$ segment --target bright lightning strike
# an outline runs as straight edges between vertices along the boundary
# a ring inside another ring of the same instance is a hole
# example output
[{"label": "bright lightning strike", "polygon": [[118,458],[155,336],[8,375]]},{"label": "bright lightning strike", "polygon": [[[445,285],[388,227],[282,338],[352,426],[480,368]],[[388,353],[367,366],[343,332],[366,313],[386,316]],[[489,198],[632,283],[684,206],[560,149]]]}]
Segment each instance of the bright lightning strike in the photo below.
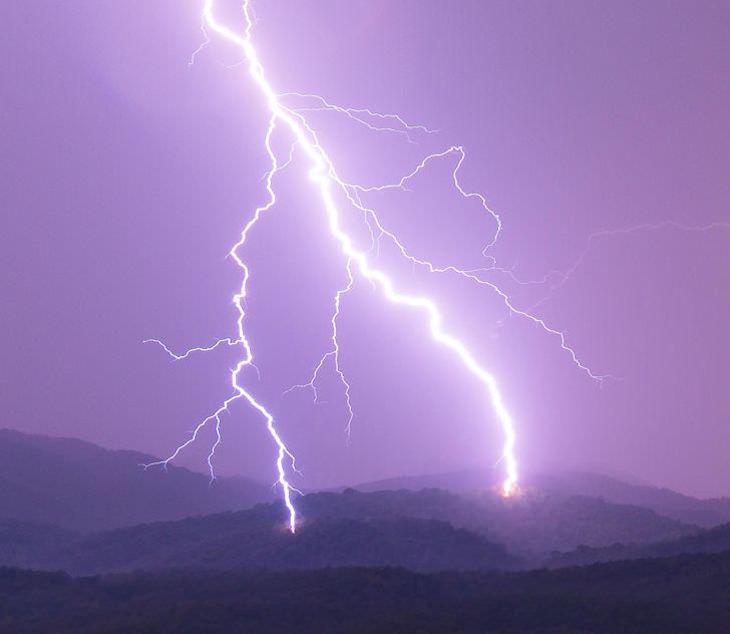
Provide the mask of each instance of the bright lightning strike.
[{"label": "bright lightning strike", "polygon": [[[413,134],[429,134],[433,131],[421,125],[411,125],[396,114],[381,113],[365,108],[345,108],[332,104],[319,95],[300,93],[277,93],[269,83],[251,37],[253,23],[248,0],[243,5],[245,28],[241,35],[218,21],[214,13],[214,0],[204,0],[201,27],[205,40],[192,56],[191,63],[209,42],[213,33],[241,50],[251,78],[265,101],[271,116],[263,142],[271,165],[265,177],[267,202],[257,208],[229,253],[242,272],[241,287],[232,299],[238,313],[236,336],[219,340],[208,346],[192,348],[177,354],[158,339],[149,340],[161,346],[173,359],[182,360],[197,352],[208,352],[223,346],[242,348],[243,355],[231,372],[232,395],[194,429],[189,438],[167,458],[152,464],[165,467],[193,442],[207,425],[215,423],[216,439],[206,460],[213,479],[213,460],[221,439],[221,417],[236,401],[243,400],[261,415],[277,449],[276,472],[289,516],[289,529],[295,533],[297,517],[292,498],[296,490],[289,481],[288,472],[296,470],[295,459],[277,429],[274,417],[243,384],[243,370],[253,364],[253,353],[244,329],[246,296],[250,270],[240,255],[250,233],[263,215],[274,207],[277,199],[273,183],[275,176],[290,162],[295,146],[309,162],[309,175],[326,216],[330,233],[344,256],[348,283],[335,294],[331,325],[330,346],[314,369],[309,382],[291,387],[310,389],[317,401],[317,380],[325,365],[331,363],[343,387],[346,402],[348,439],[354,414],[350,398],[350,385],[341,367],[338,328],[342,299],[353,287],[357,275],[380,289],[389,301],[421,312],[427,320],[432,339],[456,355],[466,369],[482,384],[505,437],[501,459],[505,469],[501,492],[508,497],[517,490],[518,470],[515,452],[516,437],[514,424],[494,376],[482,366],[464,342],[446,330],[438,306],[428,297],[407,294],[399,290],[390,275],[374,265],[370,256],[385,237],[406,260],[433,273],[457,275],[489,288],[498,295],[509,312],[526,319],[557,338],[576,366],[596,380],[603,379],[579,360],[574,350],[567,343],[563,333],[550,327],[541,319],[514,306],[506,293],[482,276],[492,271],[505,272],[497,267],[494,258],[487,256],[490,266],[474,269],[463,269],[449,264],[439,265],[411,253],[395,234],[385,226],[374,209],[362,201],[370,193],[403,188],[433,160],[457,157],[451,174],[454,187],[462,198],[476,200],[495,223],[496,229],[484,252],[495,244],[502,227],[500,216],[490,208],[482,194],[465,190],[457,176],[465,158],[464,148],[458,146],[427,156],[410,172],[394,183],[374,186],[364,186],[346,182],[339,175],[304,113],[313,110],[324,110],[338,113],[375,132],[403,134],[410,141]],[[370,231],[372,243],[368,251],[361,250],[343,225],[343,215],[335,200],[336,196],[344,199],[349,207],[361,214]],[[272,137],[278,126],[289,132],[292,144],[288,161],[281,163],[272,146]],[[287,106],[286,101],[298,99],[300,106]],[[302,100],[311,105],[301,105]]]},{"label": "bright lightning strike", "polygon": [[[186,442],[181,445],[166,459],[146,465],[146,467],[158,465],[165,467],[178,456],[182,450],[194,442],[203,428],[212,421],[216,420],[216,439],[207,458],[211,479],[215,478],[212,461],[216,450],[221,441],[220,426],[220,417],[235,401],[243,399],[264,418],[269,433],[277,448],[276,468],[277,472],[277,481],[283,492],[284,501],[289,514],[289,529],[293,534],[296,529],[296,514],[291,495],[297,491],[290,483],[287,477],[286,464],[287,460],[291,469],[296,471],[295,456],[290,452],[277,430],[273,415],[241,383],[242,373],[245,368],[253,365],[253,355],[251,347],[244,330],[245,302],[250,271],[245,262],[239,257],[239,251],[244,245],[250,232],[264,213],[271,209],[277,200],[273,187],[273,177],[287,164],[279,165],[278,158],[272,148],[272,139],[278,118],[272,114],[265,136],[265,146],[272,166],[265,176],[265,184],[268,196],[267,203],[255,209],[253,216],[245,226],[239,239],[230,250],[229,254],[243,273],[242,282],[239,290],[232,299],[238,313],[236,339],[222,339],[208,347],[193,348],[181,354],[174,353],[164,344],[158,340],[151,340],[162,346],[168,354],[177,360],[185,359],[192,353],[210,351],[221,345],[239,346],[243,349],[244,355],[231,372],[231,382],[234,394],[223,402],[217,410],[198,424]],[[206,4],[206,19],[210,7]]]}]

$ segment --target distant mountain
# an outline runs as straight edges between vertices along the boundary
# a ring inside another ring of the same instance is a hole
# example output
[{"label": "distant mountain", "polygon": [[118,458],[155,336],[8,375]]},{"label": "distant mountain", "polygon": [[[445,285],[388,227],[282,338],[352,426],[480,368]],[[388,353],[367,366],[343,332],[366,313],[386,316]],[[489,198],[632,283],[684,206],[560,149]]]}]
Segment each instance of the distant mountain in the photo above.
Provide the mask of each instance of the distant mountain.
[{"label": "distant mountain", "polygon": [[304,516],[359,519],[384,519],[403,516],[425,519],[437,519],[486,536],[491,540],[506,545],[509,551],[525,559],[536,561],[554,551],[569,551],[581,545],[599,547],[619,542],[640,544],[672,539],[697,533],[698,528],[658,515],[650,510],[628,505],[611,504],[601,499],[526,491],[517,497],[507,499],[489,490],[475,496],[461,496],[437,489],[386,491],[365,494],[348,488],[343,494],[323,493],[309,495],[303,500],[302,509]]},{"label": "distant mountain", "polygon": [[219,479],[210,486],[207,476],[171,466],[167,470],[157,469],[144,470],[140,465],[157,460],[151,456],[131,451],[113,451],[76,439],[29,435],[10,430],[0,430],[0,517],[31,523],[55,525],[64,528],[85,531],[98,530],[250,507],[254,504],[272,499],[271,488],[243,478]]},{"label": "distant mountain", "polygon": [[[341,493],[314,493],[297,500],[301,524],[294,540],[283,528],[284,514],[280,502],[252,505],[273,498],[270,488],[241,478],[217,480],[211,487],[206,476],[179,468],[143,470],[139,465],[154,461],[154,457],[130,451],[112,451],[78,440],[27,435],[0,429],[0,564],[90,572],[181,566],[223,568],[237,567],[310,568],[319,566],[396,565],[424,571],[471,567],[482,569],[515,567],[518,558],[525,567],[555,560],[555,551],[566,553],[583,546],[587,561],[600,556],[592,552],[619,543],[635,550],[654,542],[669,542],[698,533],[698,528],[640,507],[573,493],[580,491],[610,492],[613,497],[639,495],[633,485],[607,483],[598,477],[545,481],[539,487],[530,484],[516,497],[506,499],[491,490],[476,486],[481,476],[467,472],[446,478],[448,486],[470,490],[462,495],[436,489],[383,491],[368,493],[348,489]],[[673,492],[663,492],[649,500],[675,499]],[[433,483],[441,476],[431,476],[426,481]]]},{"label": "distant mountain", "polygon": [[491,543],[483,536],[452,526],[446,522],[403,517],[387,519],[310,519],[293,536],[285,528],[285,513],[281,504],[259,505],[251,510],[149,524],[92,534],[71,533],[60,529],[11,523],[0,524],[0,564],[47,570],[60,569],[75,574],[178,568],[227,570],[238,569],[311,569],[325,567],[368,566],[396,566],[424,572],[442,570],[485,570],[515,567],[518,562],[500,545]]},{"label": "distant mountain", "polygon": [[[534,491],[551,494],[600,498],[610,503],[644,507],[664,516],[686,523],[709,528],[730,521],[730,498],[697,499],[668,489],[627,482],[605,475],[579,471],[563,471],[559,472],[525,475],[522,482],[523,489],[527,492]],[[475,470],[448,473],[400,477],[359,484],[352,488],[365,492],[400,489],[417,490],[425,488],[438,488],[461,494],[476,494],[496,488],[498,482],[491,482],[484,472]]]},{"label": "distant mountain", "polygon": [[359,491],[368,492],[403,489],[407,490],[440,489],[461,494],[473,494],[495,489],[498,485],[498,481],[492,481],[482,470],[463,470],[463,471],[395,477],[362,483],[349,487],[341,487],[336,490],[341,490],[352,488]]},{"label": "distant mountain", "polygon": [[693,535],[689,535],[678,539],[643,545],[616,543],[606,547],[597,548],[582,546],[573,551],[554,555],[549,562],[550,567],[561,567],[627,560],[638,559],[661,558],[687,554],[714,554],[730,552],[730,524],[725,524]]},{"label": "distant mountain", "polygon": [[709,528],[721,524],[730,522],[730,498],[699,499],[676,492],[670,489],[626,482],[604,475],[576,471],[540,475],[531,479],[531,484],[545,491],[558,491],[564,494],[579,495],[602,498],[608,502],[634,505],[650,509],[661,515],[687,523]]},{"label": "distant mountain", "polygon": [[536,497],[505,500],[498,496],[467,498],[439,490],[362,493],[350,489],[340,494],[324,493],[307,495],[297,501],[301,520],[295,536],[285,529],[286,513],[281,502],[258,505],[252,509],[135,526],[90,534],[75,533],[14,522],[0,523],[0,564],[47,569],[62,569],[78,574],[176,567],[224,569],[243,568],[287,569],[353,566],[399,566],[421,571],[456,569],[505,569],[541,565],[556,548],[566,551],[583,544],[596,548],[619,541],[640,544],[692,534],[698,530],[641,508],[609,504],[597,499]]}]

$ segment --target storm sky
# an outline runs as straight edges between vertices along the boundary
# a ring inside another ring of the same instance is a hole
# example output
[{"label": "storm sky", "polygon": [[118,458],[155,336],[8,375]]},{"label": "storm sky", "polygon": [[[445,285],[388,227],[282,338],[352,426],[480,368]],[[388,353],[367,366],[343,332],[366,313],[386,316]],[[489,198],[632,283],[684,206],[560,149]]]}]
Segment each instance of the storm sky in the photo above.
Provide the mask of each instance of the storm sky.
[{"label": "storm sky", "polygon": [[[547,284],[519,285],[497,272],[486,276],[565,335],[579,356],[595,373],[617,377],[599,384],[575,366],[554,337],[507,311],[490,290],[447,275],[430,276],[383,254],[404,290],[427,294],[442,305],[445,319],[497,378],[516,423],[521,469],[589,468],[703,496],[730,495],[730,402],[728,395],[730,344],[730,6],[724,2],[325,1],[258,1],[254,40],[276,90],[319,93],[337,104],[393,112],[439,132],[412,138],[374,133],[328,112],[308,114],[345,179],[369,185],[398,178],[430,153],[463,144],[468,155],[460,174],[465,189],[481,191],[503,220],[503,232],[490,255],[524,281],[569,268],[585,253],[570,279],[550,294]],[[264,202],[266,108],[234,50],[213,43],[187,64],[201,41],[199,3],[192,1],[25,1],[0,4],[4,35],[0,43],[0,201],[0,425],[24,431],[78,437],[106,446],[166,455],[230,392],[229,373],[237,354],[225,350],[177,364],[143,339],[158,337],[178,350],[235,334],[235,310],[230,299],[240,283],[240,272],[226,255],[255,206]],[[306,381],[328,343],[332,298],[345,279],[344,264],[307,177],[307,164],[296,156],[279,181],[281,202],[258,226],[243,254],[251,267],[247,327],[261,377],[247,373],[247,386],[271,407],[304,475],[293,483],[310,488],[395,476],[481,467],[489,483],[498,477],[502,438],[481,388],[446,351],[432,344],[422,317],[391,305],[363,279],[342,304],[342,365],[352,384],[353,429],[346,443],[344,399],[331,368],[323,373],[319,406],[305,390],[282,396],[288,386]],[[371,198],[410,250],[435,262],[473,268],[489,264],[480,251],[493,235],[495,222],[475,203],[462,200],[450,186],[454,160],[435,163],[404,190]],[[217,471],[273,481],[274,448],[258,415],[239,405],[225,418]],[[203,470],[209,435],[180,462]],[[671,225],[589,237],[596,233],[665,222],[712,228],[690,232]],[[239,11],[220,2],[230,24],[243,25]]]}]

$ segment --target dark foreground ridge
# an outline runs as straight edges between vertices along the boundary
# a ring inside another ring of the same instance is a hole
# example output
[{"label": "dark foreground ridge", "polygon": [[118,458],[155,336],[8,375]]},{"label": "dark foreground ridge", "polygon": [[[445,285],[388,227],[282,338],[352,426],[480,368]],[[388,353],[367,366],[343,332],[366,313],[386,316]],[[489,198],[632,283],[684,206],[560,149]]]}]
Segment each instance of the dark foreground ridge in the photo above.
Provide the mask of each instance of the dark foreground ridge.
[{"label": "dark foreground ridge", "polygon": [[111,633],[133,632],[182,634],[244,632],[267,634],[299,632],[330,634],[482,632],[510,633],[557,632],[564,634],[595,632],[656,633],[725,632],[730,622],[730,552],[718,556],[690,555],[667,559],[641,560],[559,570],[516,573],[444,573],[425,575],[394,568],[347,568],[279,573],[174,571],[72,579],[64,573],[29,572],[12,569],[0,569],[0,631],[17,633]]}]

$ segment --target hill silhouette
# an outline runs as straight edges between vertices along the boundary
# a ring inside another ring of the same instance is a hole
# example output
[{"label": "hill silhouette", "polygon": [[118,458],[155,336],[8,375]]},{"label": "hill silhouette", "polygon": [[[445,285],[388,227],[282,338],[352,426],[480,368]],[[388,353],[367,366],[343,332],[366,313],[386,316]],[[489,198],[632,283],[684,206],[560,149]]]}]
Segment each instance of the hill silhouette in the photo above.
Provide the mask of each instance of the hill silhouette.
[{"label": "hill silhouette", "polygon": [[[608,478],[592,475],[543,477],[543,486],[527,485],[520,495],[506,500],[489,489],[475,487],[480,477],[468,471],[446,477],[447,485],[471,491],[460,494],[437,489],[377,491],[367,493],[353,489],[309,494],[296,501],[301,521],[295,541],[283,528],[285,513],[279,501],[254,505],[273,496],[269,488],[244,479],[221,479],[210,486],[207,476],[179,468],[146,471],[139,466],[155,458],[132,451],[110,451],[79,440],[36,436],[0,430],[0,564],[86,573],[183,566],[225,569],[236,567],[272,569],[396,565],[420,571],[475,568],[483,569],[565,565],[671,555],[687,552],[722,552],[730,541],[727,527],[708,532],[640,506],[608,502],[609,497],[695,511],[707,502],[667,491],[627,484]],[[421,482],[405,478],[391,485]],[[599,493],[600,497],[575,494],[589,491]],[[428,476],[428,483],[437,482],[440,476]]]},{"label": "hill silhouette", "polygon": [[727,581],[730,577],[730,552],[718,556],[690,555],[673,558],[621,562],[577,568],[511,573],[450,572],[426,575],[394,568],[349,568],[271,573],[259,571],[170,571],[72,579],[67,574],[0,569],[0,630],[19,634],[34,634],[158,632],[226,634],[240,631],[275,634],[299,631],[326,634],[380,634],[384,632],[439,634],[446,632],[542,633],[581,634],[588,632],[624,632],[628,634],[712,633],[725,632],[730,619]]},{"label": "hill silhouette", "polygon": [[471,499],[436,490],[364,493],[348,490],[340,494],[326,493],[306,495],[297,501],[301,519],[295,536],[286,531],[286,510],[280,502],[258,505],[251,509],[134,526],[88,534],[14,522],[0,523],[0,564],[47,569],[61,569],[78,574],[178,567],[223,569],[240,568],[292,569],[326,567],[394,565],[421,571],[456,569],[507,569],[540,565],[559,544],[566,552],[584,544],[595,548],[620,541],[641,544],[695,533],[698,529],[661,517],[647,510],[583,498],[558,499],[540,498],[505,500],[497,496]]},{"label": "hill silhouette", "polygon": [[31,435],[5,429],[0,431],[0,517],[82,531],[91,531],[245,508],[274,497],[270,488],[245,478],[219,479],[211,486],[207,476],[171,465],[166,471],[158,468],[145,470],[140,465],[155,461],[155,457],[132,451],[108,450],[77,439]]},{"label": "hill silhouette", "polygon": [[641,545],[617,543],[601,548],[582,546],[572,551],[554,555],[549,562],[551,567],[560,567],[636,559],[661,558],[687,554],[714,554],[726,552],[730,552],[730,524],[725,524],[677,539]]},{"label": "hill silhouette", "polygon": [[397,566],[424,572],[443,570],[484,570],[514,568],[519,562],[501,545],[491,543],[484,537],[441,521],[404,518],[381,520],[325,519],[309,521],[293,536],[284,527],[284,510],[276,506],[259,508],[256,512],[227,513],[172,522],[163,522],[91,534],[80,534],[42,526],[0,523],[0,564],[47,570],[61,569],[73,574],[84,574],[177,568],[230,570],[237,569],[287,570],[355,566]]},{"label": "hill silhouette", "polygon": [[[707,528],[730,522],[730,498],[699,499],[665,488],[630,482],[606,475],[581,471],[562,470],[547,473],[527,474],[523,475],[521,486],[525,492],[535,491],[547,494],[600,498],[610,503],[637,506],[652,510],[660,515],[686,523]],[[476,495],[498,486],[498,481],[490,482],[482,470],[464,470],[455,472],[398,477],[358,484],[352,488],[365,492],[384,490],[437,488],[461,494]]]},{"label": "hill silhouette", "polygon": [[505,544],[510,551],[525,559],[536,561],[554,551],[569,551],[581,545],[599,547],[616,543],[647,543],[672,539],[697,532],[698,528],[658,515],[650,510],[628,505],[611,504],[596,498],[527,492],[513,498],[506,499],[488,490],[477,496],[461,496],[437,489],[385,491],[365,493],[349,489],[342,494],[322,493],[306,496],[300,503],[304,516],[336,518],[387,518],[402,516],[440,520],[487,536],[490,540]]}]

